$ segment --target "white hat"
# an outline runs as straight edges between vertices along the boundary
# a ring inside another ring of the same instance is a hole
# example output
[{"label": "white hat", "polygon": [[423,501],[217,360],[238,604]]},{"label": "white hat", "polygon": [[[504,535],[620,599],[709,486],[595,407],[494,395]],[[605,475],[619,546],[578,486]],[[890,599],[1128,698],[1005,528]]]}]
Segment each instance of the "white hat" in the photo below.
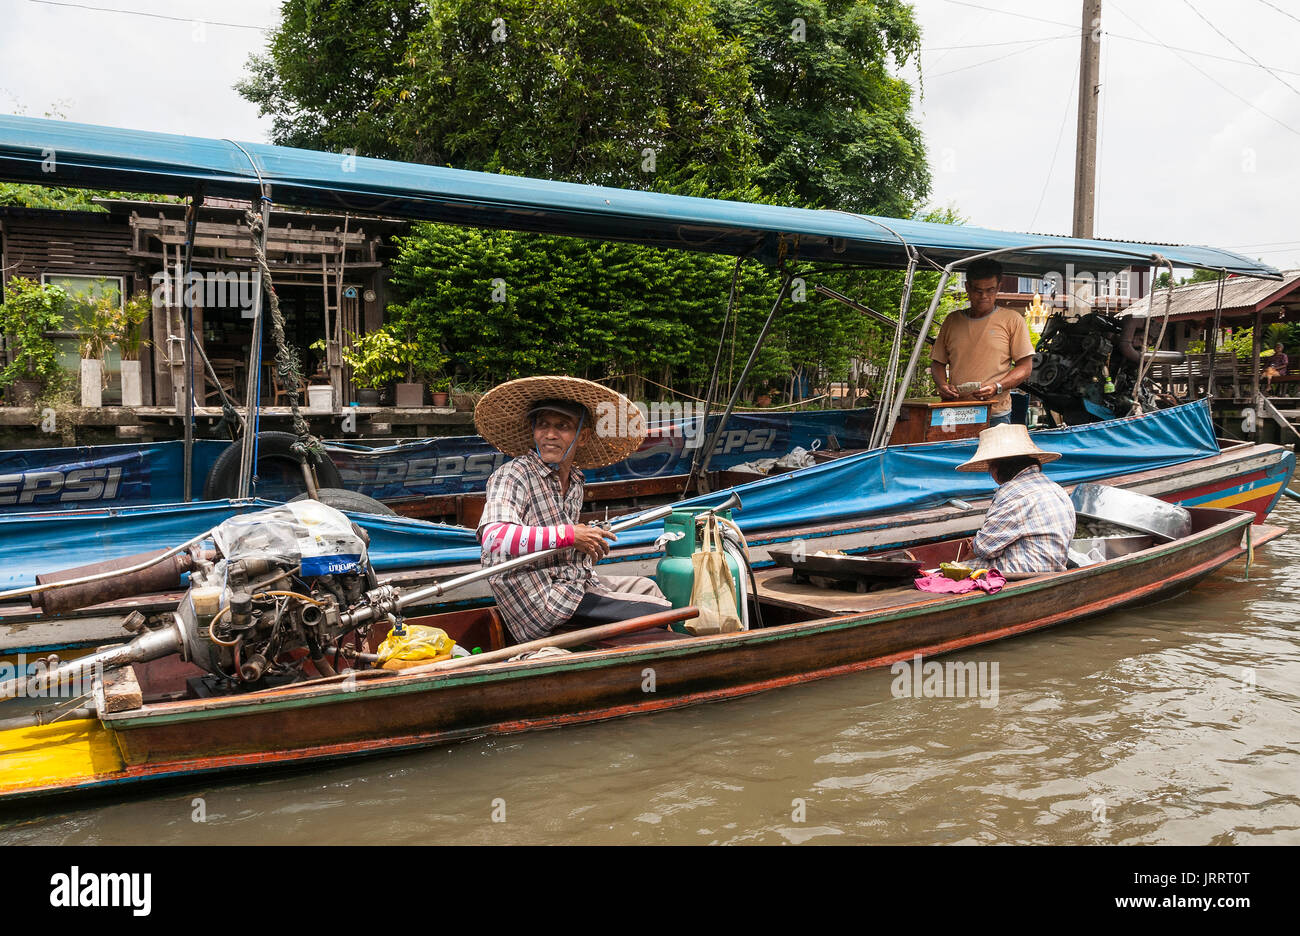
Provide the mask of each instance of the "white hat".
[{"label": "white hat", "polygon": [[979,444],[975,454],[969,461],[957,466],[956,470],[972,472],[986,471],[990,462],[1005,458],[1020,457],[1034,458],[1041,464],[1059,459],[1061,454],[1041,450],[1031,441],[1026,426],[1018,424],[999,424],[983,430],[979,435]]}]

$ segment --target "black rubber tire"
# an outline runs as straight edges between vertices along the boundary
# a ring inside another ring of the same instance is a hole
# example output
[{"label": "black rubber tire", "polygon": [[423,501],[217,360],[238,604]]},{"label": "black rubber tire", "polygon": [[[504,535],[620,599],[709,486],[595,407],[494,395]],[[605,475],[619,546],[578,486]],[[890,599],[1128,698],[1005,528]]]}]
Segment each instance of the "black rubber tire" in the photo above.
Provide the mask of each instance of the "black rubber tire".
[{"label": "black rubber tire", "polygon": [[[381,502],[361,493],[341,488],[319,488],[317,499],[322,503],[338,510],[384,516],[397,516],[396,512]],[[308,494],[304,493],[291,499],[290,503],[308,499]]]},{"label": "black rubber tire", "polygon": [[[219,455],[205,481],[203,495],[205,500],[232,498],[237,495],[241,454],[241,441],[235,441]],[[260,465],[263,461],[272,460],[299,462],[299,457],[292,451],[292,447],[297,441],[297,436],[291,433],[276,431],[262,431],[257,436],[257,458]],[[343,488],[343,483],[341,475],[329,456],[323,454],[315,466],[318,488]]]}]

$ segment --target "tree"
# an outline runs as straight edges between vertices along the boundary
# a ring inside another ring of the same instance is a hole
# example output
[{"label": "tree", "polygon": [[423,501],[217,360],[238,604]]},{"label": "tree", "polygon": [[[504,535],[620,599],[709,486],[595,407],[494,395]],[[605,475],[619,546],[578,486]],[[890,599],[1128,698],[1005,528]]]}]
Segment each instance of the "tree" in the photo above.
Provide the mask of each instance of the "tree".
[{"label": "tree", "polygon": [[635,188],[722,193],[743,191],[752,172],[754,139],[746,108],[752,95],[740,45],[719,35],[708,0],[640,0],[631,8],[598,0],[502,0],[487,7],[473,0],[434,0],[428,4],[288,1],[267,55],[250,60],[251,77],[237,88],[272,119],[275,142],[329,149],[354,148],[358,153],[461,168]]},{"label": "tree", "polygon": [[748,107],[759,139],[757,184],[764,192],[801,205],[907,218],[929,194],[930,180],[922,135],[911,114],[911,86],[886,68],[891,57],[898,68],[919,54],[920,32],[909,5],[898,0],[717,0],[715,18],[724,34],[739,40],[747,50],[755,94]]},{"label": "tree", "polygon": [[281,4],[281,24],[270,37],[266,54],[249,57],[249,77],[235,85],[238,93],[259,106],[260,115],[272,118],[271,140],[280,145],[331,151],[351,148],[362,155],[395,159],[412,159],[413,148],[403,144],[392,125],[394,113],[377,95],[378,89],[390,87],[396,76],[409,67],[404,63],[410,38],[428,16],[428,4],[415,0],[289,0]]},{"label": "tree", "polygon": [[[487,8],[467,0],[431,0],[423,14],[409,3],[287,0],[280,29],[239,90],[272,117],[274,142],[561,180],[910,216],[930,186],[919,130],[911,124],[911,88],[886,69],[915,55],[920,36],[908,6],[896,0],[647,0],[618,4],[588,0],[501,0]],[[392,279],[398,298],[389,311],[407,333],[451,356],[460,377],[483,382],[548,371],[619,379],[635,397],[649,381],[703,390],[714,359],[734,258],[525,234],[418,224],[401,244]],[[786,303],[754,367],[750,389],[802,372],[816,382],[844,377],[853,358],[889,350],[889,336],[858,313],[810,293],[806,303]],[[735,317],[728,327],[723,384],[738,375],[776,295],[781,273],[748,262],[742,266]],[[893,315],[898,310],[900,274],[834,272],[814,277]],[[795,18],[806,24],[798,41],[790,33]]]}]

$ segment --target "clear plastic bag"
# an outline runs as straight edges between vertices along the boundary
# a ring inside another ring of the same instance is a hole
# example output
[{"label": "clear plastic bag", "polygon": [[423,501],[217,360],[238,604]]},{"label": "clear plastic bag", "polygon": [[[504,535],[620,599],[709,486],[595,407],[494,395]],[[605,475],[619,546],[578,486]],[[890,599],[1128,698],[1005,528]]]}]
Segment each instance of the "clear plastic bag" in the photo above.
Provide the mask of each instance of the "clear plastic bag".
[{"label": "clear plastic bag", "polygon": [[223,556],[230,561],[250,557],[263,558],[301,564],[301,577],[308,577],[356,571],[367,561],[366,544],[353,528],[352,521],[340,511],[314,500],[305,500],[232,518],[219,525],[213,532],[213,539]]}]

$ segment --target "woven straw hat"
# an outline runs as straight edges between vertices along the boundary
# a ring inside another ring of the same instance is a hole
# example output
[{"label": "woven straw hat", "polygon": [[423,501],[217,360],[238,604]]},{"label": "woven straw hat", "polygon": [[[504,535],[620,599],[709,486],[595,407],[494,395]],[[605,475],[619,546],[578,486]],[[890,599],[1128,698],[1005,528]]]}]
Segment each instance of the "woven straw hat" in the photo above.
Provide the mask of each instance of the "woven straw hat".
[{"label": "woven straw hat", "polygon": [[1018,424],[1000,424],[983,430],[979,435],[979,443],[976,453],[971,459],[956,468],[960,471],[977,472],[986,471],[990,462],[1000,459],[1014,457],[1029,457],[1038,460],[1040,465],[1060,458],[1061,454],[1041,450],[1031,441],[1026,426]]},{"label": "woven straw hat", "polygon": [[534,448],[532,425],[528,415],[537,403],[548,400],[567,400],[585,407],[587,414],[584,424],[592,429],[586,442],[578,444],[573,464],[580,468],[597,468],[623,461],[639,448],[646,435],[646,426],[640,411],[623,395],[607,387],[587,380],[564,376],[539,376],[513,380],[497,386],[482,397],[475,408],[474,419],[477,430],[488,442],[507,455],[520,456]]}]

